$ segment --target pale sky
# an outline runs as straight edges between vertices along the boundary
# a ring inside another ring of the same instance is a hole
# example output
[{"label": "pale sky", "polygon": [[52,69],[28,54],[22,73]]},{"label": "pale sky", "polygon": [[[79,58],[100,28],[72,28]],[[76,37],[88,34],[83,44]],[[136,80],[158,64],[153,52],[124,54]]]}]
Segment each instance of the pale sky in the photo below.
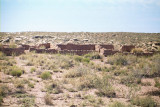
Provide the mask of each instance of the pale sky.
[{"label": "pale sky", "polygon": [[62,32],[117,32],[147,32],[154,33],[160,32],[160,0],[1,0],[1,16],[0,21],[1,27],[0,32],[11,32],[32,31],[39,31]]}]

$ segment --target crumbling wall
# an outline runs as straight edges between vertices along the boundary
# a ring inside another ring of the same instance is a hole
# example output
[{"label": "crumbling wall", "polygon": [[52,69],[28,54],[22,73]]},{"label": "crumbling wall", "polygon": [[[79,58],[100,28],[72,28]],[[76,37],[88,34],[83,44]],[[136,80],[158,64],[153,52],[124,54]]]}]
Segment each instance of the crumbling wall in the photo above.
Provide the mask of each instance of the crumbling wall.
[{"label": "crumbling wall", "polygon": [[121,51],[124,52],[132,52],[130,51],[136,47],[133,45],[124,45],[123,47],[122,45]]},{"label": "crumbling wall", "polygon": [[119,52],[120,51],[110,50],[112,49],[108,50],[110,49],[106,49],[102,48],[104,49],[100,49],[100,55],[108,56],[109,55],[114,55],[114,54]]},{"label": "crumbling wall", "polygon": [[110,50],[114,50],[114,46],[112,45],[100,45],[100,47],[106,49]]},{"label": "crumbling wall", "polygon": [[21,45],[25,50],[29,50],[30,46],[28,45]]},{"label": "crumbling wall", "polygon": [[24,51],[25,49],[21,47],[22,48],[1,48],[1,50],[5,55],[10,56],[14,54],[15,55],[19,55],[24,54]]},{"label": "crumbling wall", "polygon": [[42,49],[30,48],[29,50],[30,52],[35,51],[37,53],[52,53],[53,54],[58,53],[58,51],[54,49]]},{"label": "crumbling wall", "polygon": [[50,43],[47,43],[43,44],[39,44],[37,48],[45,47],[43,48],[47,49],[50,48]]},{"label": "crumbling wall", "polygon": [[77,55],[81,55],[79,56],[84,55],[90,53],[94,53],[96,51],[86,50],[60,50],[59,52],[60,54],[64,54]]},{"label": "crumbling wall", "polygon": [[56,45],[59,46],[57,47],[61,49],[59,50],[95,50],[95,45],[93,44],[83,45],[69,44],[65,45],[61,44]]}]

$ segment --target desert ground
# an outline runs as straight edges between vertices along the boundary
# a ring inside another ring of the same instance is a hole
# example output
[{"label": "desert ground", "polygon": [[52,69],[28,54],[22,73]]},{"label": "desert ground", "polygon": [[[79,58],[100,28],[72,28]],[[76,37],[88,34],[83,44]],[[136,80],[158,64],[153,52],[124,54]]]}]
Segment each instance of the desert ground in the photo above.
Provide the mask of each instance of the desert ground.
[{"label": "desert ground", "polygon": [[20,32],[15,33],[0,33],[0,40],[1,44],[8,44],[11,46],[23,44],[34,45],[45,43],[51,43],[53,48],[58,44],[74,43],[75,44],[113,44],[117,50],[123,45],[134,45],[138,48],[143,49],[143,51],[156,51],[156,53],[151,56],[146,56],[126,55],[119,53],[112,55],[106,57],[97,53],[90,53],[82,56],[65,54],[53,54],[43,53],[39,54],[34,52],[25,52],[25,54],[19,55],[6,56],[3,52],[0,52],[0,106],[5,107],[68,107],[160,107],[160,45],[159,47],[160,39],[160,33],[140,33],[118,32],[103,33],[81,32],[36,32]]}]

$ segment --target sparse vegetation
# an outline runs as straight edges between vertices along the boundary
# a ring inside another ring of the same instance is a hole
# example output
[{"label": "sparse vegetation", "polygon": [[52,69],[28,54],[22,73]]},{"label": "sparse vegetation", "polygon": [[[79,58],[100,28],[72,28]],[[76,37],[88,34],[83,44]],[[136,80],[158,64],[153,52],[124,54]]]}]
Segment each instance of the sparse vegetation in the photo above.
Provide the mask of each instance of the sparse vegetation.
[{"label": "sparse vegetation", "polygon": [[41,78],[45,80],[50,79],[51,79],[51,73],[48,71],[44,71],[43,73],[42,71]]},{"label": "sparse vegetation", "polygon": [[22,75],[23,71],[19,68],[17,66],[13,66],[11,69],[11,75],[14,76],[20,77]]},{"label": "sparse vegetation", "polygon": [[[160,99],[159,98],[160,81],[159,80],[160,69],[159,64],[160,58],[160,54],[156,54],[152,56],[146,56],[144,57],[132,55],[127,55],[117,54],[105,57],[103,57],[96,53],[91,53],[84,55],[80,56],[76,55],[52,54],[42,53],[44,54],[38,54],[34,52],[28,52],[22,55],[14,57],[6,56],[0,52],[0,105],[4,106],[6,105],[13,106],[9,104],[13,104],[16,106],[23,106],[27,107],[40,106],[88,106],[99,107],[103,106],[116,107],[132,107],[136,106],[147,107],[158,107]],[[132,35],[135,41],[132,41],[133,44],[137,39],[144,41],[142,36],[136,36]],[[141,53],[142,49],[140,50],[136,48],[131,52],[136,53]],[[117,40],[117,34],[112,41]],[[124,41],[125,45],[131,41]],[[88,42],[92,41],[91,37]],[[119,48],[116,45],[115,48]],[[104,34],[102,32],[101,36]],[[107,39],[104,43],[108,41]]]},{"label": "sparse vegetation", "polygon": [[135,97],[131,99],[131,103],[134,105],[135,105],[143,107],[157,107],[157,105],[155,101],[150,97],[146,97],[142,98],[139,97]]},{"label": "sparse vegetation", "polygon": [[46,94],[44,97],[44,98],[46,105],[53,105],[51,97],[49,94]]}]

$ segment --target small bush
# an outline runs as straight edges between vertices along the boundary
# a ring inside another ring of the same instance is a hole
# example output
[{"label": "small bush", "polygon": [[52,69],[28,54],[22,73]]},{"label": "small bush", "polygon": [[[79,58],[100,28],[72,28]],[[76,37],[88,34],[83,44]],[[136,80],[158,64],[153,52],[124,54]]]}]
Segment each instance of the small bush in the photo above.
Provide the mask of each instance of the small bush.
[{"label": "small bush", "polygon": [[29,82],[28,85],[30,88],[34,88],[34,84]]},{"label": "small bush", "polygon": [[49,94],[46,94],[44,97],[44,98],[46,105],[53,105],[51,97]]},{"label": "small bush", "polygon": [[160,88],[160,83],[158,79],[156,78],[154,79],[155,83],[155,87]]},{"label": "small bush", "polygon": [[136,62],[137,62],[137,57],[133,55],[127,55],[119,54],[115,54],[115,55],[108,57],[108,63],[112,64],[113,65],[124,65],[122,66],[133,64]]},{"label": "small bush", "polygon": [[88,63],[90,62],[90,59],[88,58],[83,58],[83,60],[81,61]]},{"label": "small bush", "polygon": [[77,83],[78,87],[79,90],[92,88],[96,88],[96,82],[98,78],[96,75],[93,75],[90,74],[82,76],[79,80],[79,84],[78,85]]},{"label": "small bush", "polygon": [[51,75],[50,72],[46,71],[42,73],[40,77],[45,80],[50,79],[51,79]]},{"label": "small bush", "polygon": [[3,101],[3,97],[8,93],[8,87],[5,85],[0,85],[0,105],[1,105]]},{"label": "small bush", "polygon": [[19,68],[17,66],[13,66],[11,69],[11,72],[10,72],[12,76],[15,76],[20,77],[22,75],[23,71]]},{"label": "small bush", "polygon": [[5,54],[1,52],[0,53],[0,60],[4,60],[5,56]]},{"label": "small bush", "polygon": [[79,56],[75,55],[77,56],[74,56],[74,60],[78,62],[82,62],[83,57]]},{"label": "small bush", "polygon": [[115,91],[110,83],[109,78],[108,76],[103,76],[103,78],[98,78],[96,82],[95,81],[95,86],[98,90],[99,91],[95,93],[99,96],[115,97],[116,95]]},{"label": "small bush", "polygon": [[88,69],[85,67],[80,67],[82,66],[78,67],[74,68],[76,69],[71,70],[65,74],[66,79],[67,78],[71,78],[80,77],[85,74],[87,73]]},{"label": "small bush", "polygon": [[35,68],[31,68],[30,72],[32,73],[36,71],[36,69]]},{"label": "small bush", "polygon": [[34,107],[35,105],[35,97],[30,97],[26,96],[26,97],[20,100],[19,102],[23,104],[21,105],[24,107]]},{"label": "small bush", "polygon": [[114,72],[115,77],[116,76],[123,75],[127,75],[127,70],[117,70],[115,71]]},{"label": "small bush", "polygon": [[143,107],[157,107],[157,105],[155,101],[150,97],[146,97],[142,98],[139,97],[135,97],[131,99],[131,103],[134,105],[135,105]]},{"label": "small bush", "polygon": [[113,65],[113,64],[118,65],[127,65],[127,60],[126,56],[119,54],[112,56],[108,58],[108,62]]},{"label": "small bush", "polygon": [[114,102],[113,103],[108,106],[110,107],[128,107],[126,105],[120,102],[116,101]]}]

